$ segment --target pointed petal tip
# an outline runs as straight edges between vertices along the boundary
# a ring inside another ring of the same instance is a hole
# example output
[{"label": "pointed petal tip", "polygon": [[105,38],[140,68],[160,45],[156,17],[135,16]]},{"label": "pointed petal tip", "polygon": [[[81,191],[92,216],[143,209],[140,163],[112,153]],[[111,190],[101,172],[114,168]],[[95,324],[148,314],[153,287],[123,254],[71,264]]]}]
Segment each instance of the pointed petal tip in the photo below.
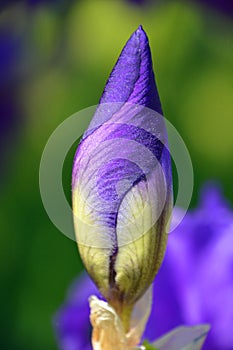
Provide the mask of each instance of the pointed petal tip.
[{"label": "pointed petal tip", "polygon": [[144,33],[145,33],[144,29],[143,29],[142,25],[139,25],[136,31],[137,34]]},{"label": "pointed petal tip", "polygon": [[139,38],[139,44],[144,43],[142,42],[147,42],[148,40],[147,35],[145,31],[142,26],[143,25],[139,25],[139,26],[133,34],[134,37],[135,35],[138,40]]},{"label": "pointed petal tip", "polygon": [[[154,77],[151,55],[148,37],[141,24],[136,30],[135,30],[126,43],[114,67],[106,84],[100,100],[100,104],[106,103],[123,102],[128,102],[134,104],[138,104],[154,110],[162,115],[162,110],[160,101]],[[105,120],[109,120],[111,113],[108,113]],[[102,118],[100,123],[103,123]]]}]

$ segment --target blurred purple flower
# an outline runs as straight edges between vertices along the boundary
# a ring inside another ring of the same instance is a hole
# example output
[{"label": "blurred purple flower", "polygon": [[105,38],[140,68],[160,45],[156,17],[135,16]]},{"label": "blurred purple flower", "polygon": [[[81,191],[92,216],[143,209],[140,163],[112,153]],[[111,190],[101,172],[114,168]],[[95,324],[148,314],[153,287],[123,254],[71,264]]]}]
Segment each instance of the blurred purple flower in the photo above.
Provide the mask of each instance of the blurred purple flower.
[{"label": "blurred purple flower", "polygon": [[[191,0],[195,3],[199,3],[202,8],[206,8],[206,10],[214,11],[228,16],[231,17],[233,16],[233,4],[232,0]],[[165,2],[166,1],[158,0],[125,0],[129,3],[136,6],[140,6],[142,9],[144,6],[145,10],[148,6],[152,6],[156,5],[158,6],[164,4]],[[173,1],[167,0],[166,2],[171,2]]]},{"label": "blurred purple flower", "polygon": [[[202,192],[199,207],[189,212],[178,228],[170,235],[165,259],[154,283],[154,295],[152,312],[143,337],[151,341],[174,327],[182,324],[193,325],[200,323],[211,323],[211,330],[204,345],[203,350],[233,350],[233,344],[233,254],[233,214],[217,186],[207,185]],[[77,350],[82,349],[91,350],[91,343],[88,298],[91,294],[98,294],[97,288],[85,274],[75,282],[64,305],[55,316],[54,325],[60,350]]]},{"label": "blurred purple flower", "polygon": [[198,209],[189,212],[181,224],[169,237],[167,250],[164,262],[154,282],[154,305],[146,332],[146,337],[157,336],[179,324],[185,324],[189,325],[201,323],[209,323],[212,327],[203,349],[220,350],[233,350],[233,270],[233,213],[224,199],[218,187],[210,184],[203,189]]},{"label": "blurred purple flower", "polygon": [[21,86],[19,76],[19,67],[22,60],[22,56],[23,40],[19,33],[11,26],[11,23],[2,23],[0,27],[0,69],[1,73],[0,84],[0,157],[0,163],[4,165],[0,174],[0,187],[4,177],[7,173],[9,169],[10,161],[12,157],[11,152],[14,153],[18,134],[23,123],[22,112],[18,95],[21,90]]},{"label": "blurred purple flower", "polygon": [[91,327],[89,319],[89,312],[90,314],[88,299],[91,294],[99,295],[99,292],[94,284],[85,272],[78,280],[74,282],[70,289],[67,300],[64,305],[59,311],[55,317],[54,322],[55,331],[57,338],[59,349],[64,350],[92,350],[91,341]]}]

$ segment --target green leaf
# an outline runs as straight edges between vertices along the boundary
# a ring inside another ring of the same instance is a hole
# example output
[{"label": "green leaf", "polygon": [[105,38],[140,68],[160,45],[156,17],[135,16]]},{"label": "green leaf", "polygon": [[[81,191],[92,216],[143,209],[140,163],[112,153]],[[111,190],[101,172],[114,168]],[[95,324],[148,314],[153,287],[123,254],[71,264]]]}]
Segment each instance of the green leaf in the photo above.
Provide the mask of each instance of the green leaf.
[{"label": "green leaf", "polygon": [[146,350],[158,350],[160,349],[156,348],[147,341],[144,341],[143,344]]}]

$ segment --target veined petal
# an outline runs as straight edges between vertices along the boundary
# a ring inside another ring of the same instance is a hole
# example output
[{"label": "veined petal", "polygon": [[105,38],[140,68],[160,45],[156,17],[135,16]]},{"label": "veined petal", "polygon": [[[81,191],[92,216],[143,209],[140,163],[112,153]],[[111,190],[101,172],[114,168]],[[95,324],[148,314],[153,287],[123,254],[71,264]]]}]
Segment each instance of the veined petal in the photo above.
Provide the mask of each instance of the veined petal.
[{"label": "veined petal", "polygon": [[140,26],[132,35],[125,46],[111,74],[105,87],[104,92],[99,103],[120,102],[128,102],[134,104],[139,104],[162,113],[159,96],[156,87],[153,70],[149,44],[147,36],[141,26]]},{"label": "veined petal", "polygon": [[[162,117],[157,118],[155,112],[144,108],[139,111],[133,106],[129,109],[131,118],[128,123],[115,122],[107,123],[99,128],[81,143],[77,159],[79,163],[73,189],[73,204],[76,232],[80,253],[88,271],[106,298],[110,299],[118,294],[122,300],[134,302],[139,298],[152,281],[161,263],[166,242],[167,235],[165,229],[170,215],[171,197],[171,182],[169,153],[166,147],[167,143]],[[150,270],[145,267],[145,260],[150,260]],[[139,274],[144,283],[138,284]],[[135,263],[139,264],[135,275]],[[126,288],[126,278],[129,282]],[[131,287],[136,284],[137,289]],[[117,118],[116,114],[111,119]],[[118,113],[119,119],[122,115]],[[145,125],[146,130],[141,127]],[[134,292],[135,297],[131,298]]]},{"label": "veined petal", "polygon": [[[113,114],[117,112],[119,108],[127,102],[133,104],[144,106],[157,112],[162,114],[162,110],[159,95],[157,89],[154,75],[150,48],[148,38],[141,25],[136,31],[135,31],[127,42],[120,55],[114,67],[106,84],[100,100],[100,104],[92,120],[88,129],[84,134],[84,138],[88,136],[96,127],[100,126],[111,118]],[[104,107],[102,105],[106,103],[113,103],[112,109],[105,108],[104,113],[102,112]]]}]

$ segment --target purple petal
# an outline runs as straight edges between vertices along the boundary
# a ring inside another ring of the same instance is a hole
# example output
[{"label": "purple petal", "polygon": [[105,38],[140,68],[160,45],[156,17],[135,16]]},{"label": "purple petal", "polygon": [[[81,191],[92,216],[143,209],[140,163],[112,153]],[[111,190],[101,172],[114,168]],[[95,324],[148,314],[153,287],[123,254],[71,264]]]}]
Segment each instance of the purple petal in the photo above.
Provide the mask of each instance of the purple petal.
[{"label": "purple petal", "polygon": [[[110,111],[105,110],[105,113],[98,113],[98,108],[89,128],[84,135],[84,139],[94,128],[93,126],[101,125],[112,117],[113,113],[115,113],[121,105],[127,102],[133,104],[137,104],[151,109],[161,114],[162,114],[162,109],[155,81],[149,44],[147,36],[141,25],[136,31],[135,31],[127,42],[120,55],[115,65],[105,86],[105,88],[100,100],[100,104],[113,103],[113,105]],[[119,103],[120,104],[114,106],[114,102]]]},{"label": "purple petal", "polygon": [[141,26],[140,26],[132,35],[124,47],[116,64],[107,82],[102,96],[99,103],[118,102],[129,102],[142,105],[155,110],[161,114],[161,108],[158,93],[156,89],[152,64],[150,49],[147,36]]},{"label": "purple petal", "polygon": [[[132,189],[136,190],[136,195],[144,200],[148,197],[153,218],[157,215],[156,220],[151,220],[151,225],[146,231],[137,229],[137,222],[131,232],[138,230],[140,236],[153,228],[151,247],[153,251],[148,277],[139,276],[143,269],[139,266],[132,266],[132,271],[127,271],[126,275],[134,274],[136,299],[142,291],[151,283],[163,255],[166,238],[165,229],[170,213],[172,190],[171,165],[164,120],[160,114],[161,108],[152,67],[151,55],[147,37],[143,30],[140,26],[126,44],[113,70],[107,83],[99,105],[89,127],[82,140],[75,157],[72,177],[74,218],[75,228],[81,256],[89,273],[107,299],[113,290],[120,294],[121,301],[128,296],[122,292],[123,288],[117,278],[125,273],[119,259],[120,253],[119,242],[130,243],[137,238],[130,234],[127,241],[126,230],[119,230],[120,222],[120,209],[124,200]],[[133,207],[128,203],[130,210],[126,209],[124,214],[130,220],[135,220]],[[89,250],[83,247],[102,248],[98,252],[98,258],[94,250]],[[121,266],[121,273],[116,271],[115,266]],[[140,277],[147,285],[141,286]],[[137,261],[143,261],[142,255]],[[127,294],[132,296],[132,290]],[[127,259],[131,258],[126,253]],[[141,183],[145,184],[138,187]]]}]

